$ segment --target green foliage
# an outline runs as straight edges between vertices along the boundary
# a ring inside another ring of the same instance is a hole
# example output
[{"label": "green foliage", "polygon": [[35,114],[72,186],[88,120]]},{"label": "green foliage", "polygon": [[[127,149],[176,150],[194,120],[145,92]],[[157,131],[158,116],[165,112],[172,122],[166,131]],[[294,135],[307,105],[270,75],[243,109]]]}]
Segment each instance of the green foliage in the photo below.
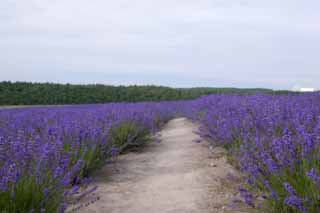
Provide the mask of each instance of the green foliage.
[{"label": "green foliage", "polygon": [[134,122],[125,122],[114,126],[111,130],[111,134],[110,143],[117,151],[121,152],[128,149],[142,145],[149,141],[150,137],[149,139],[150,134],[149,130]]},{"label": "green foliage", "polygon": [[85,163],[84,167],[81,172],[81,176],[83,177],[87,177],[88,176],[93,172],[99,169],[104,165],[106,161],[109,157],[106,145],[102,144],[99,144],[98,146],[87,150],[84,155],[83,158],[83,159]]},{"label": "green foliage", "polygon": [[0,82],[0,105],[42,105],[77,104],[105,103],[112,102],[129,102],[152,101],[175,100],[195,99],[201,96],[212,94],[230,93],[235,94],[253,94],[258,92],[271,93],[287,93],[287,91],[274,91],[266,89],[247,89],[225,88],[177,88],[177,89],[168,87],[154,86],[112,86],[96,84],[90,85],[78,85],[64,84],[42,83],[12,82]]},{"label": "green foliage", "polygon": [[[51,182],[56,180],[52,176],[52,174],[47,174],[47,181],[43,183],[37,183],[36,176],[30,177],[25,177],[20,180],[17,185],[11,186],[11,191],[0,192],[0,205],[1,213],[22,212],[26,212],[26,210],[32,210],[35,212],[41,212],[45,210],[45,212],[58,212],[60,205],[63,201],[64,188],[51,188],[59,184],[53,183]],[[48,193],[44,193],[47,189]],[[16,199],[12,199],[13,196]]]},{"label": "green foliage", "polygon": [[81,160],[85,163],[81,169],[80,174],[76,174],[80,177],[87,177],[93,172],[101,168],[109,157],[108,148],[107,144],[103,143],[95,143],[91,141],[84,141],[82,147],[79,148],[78,151],[73,150],[69,149],[65,149],[65,151],[71,151],[72,155],[71,158],[70,167],[71,167],[76,164],[79,160]]}]

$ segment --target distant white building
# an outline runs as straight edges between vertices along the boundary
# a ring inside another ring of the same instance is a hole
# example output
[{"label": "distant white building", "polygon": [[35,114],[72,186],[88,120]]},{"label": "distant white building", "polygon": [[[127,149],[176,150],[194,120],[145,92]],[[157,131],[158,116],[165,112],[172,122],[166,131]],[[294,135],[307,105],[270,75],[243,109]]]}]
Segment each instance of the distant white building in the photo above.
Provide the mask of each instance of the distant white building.
[{"label": "distant white building", "polygon": [[300,90],[298,91],[303,92],[313,92],[317,91],[313,88],[300,88]]}]

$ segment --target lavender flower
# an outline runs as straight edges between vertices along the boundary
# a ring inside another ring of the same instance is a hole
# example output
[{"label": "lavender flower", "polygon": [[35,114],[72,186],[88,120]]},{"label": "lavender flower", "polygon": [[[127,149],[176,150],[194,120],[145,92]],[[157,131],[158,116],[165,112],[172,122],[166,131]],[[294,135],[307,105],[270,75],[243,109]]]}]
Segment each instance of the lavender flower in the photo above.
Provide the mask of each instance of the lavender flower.
[{"label": "lavender flower", "polygon": [[283,184],[287,192],[291,195],[296,195],[297,194],[295,190],[289,183],[286,182]]},{"label": "lavender flower", "polygon": [[320,177],[314,168],[313,168],[305,175],[308,177],[312,180],[313,180],[315,184],[319,187],[320,185]]},{"label": "lavender flower", "polygon": [[290,195],[290,196],[286,198],[284,202],[285,202],[285,204],[289,206],[297,209],[303,212],[307,212],[306,208],[305,208],[303,203],[303,199],[302,199],[295,195]]},{"label": "lavender flower", "polygon": [[250,206],[255,207],[252,193],[251,193],[247,190],[243,188],[239,188],[239,191],[242,198],[244,198],[246,204]]}]

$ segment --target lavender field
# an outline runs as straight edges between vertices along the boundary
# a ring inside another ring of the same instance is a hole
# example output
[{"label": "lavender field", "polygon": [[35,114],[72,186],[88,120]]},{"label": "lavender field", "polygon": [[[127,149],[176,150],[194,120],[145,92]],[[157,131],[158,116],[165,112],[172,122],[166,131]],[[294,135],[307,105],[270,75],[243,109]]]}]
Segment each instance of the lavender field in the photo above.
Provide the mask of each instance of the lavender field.
[{"label": "lavender field", "polygon": [[320,212],[320,206],[320,158],[320,94],[314,94],[279,96],[262,95],[248,96],[230,96],[226,95],[205,97],[194,102],[193,105],[196,112],[192,113],[193,116],[200,112],[200,117],[194,117],[203,124],[199,132],[203,138],[208,138],[214,145],[226,147],[233,162],[246,176],[246,184],[239,190],[248,205],[256,207],[255,198],[259,197],[264,199],[265,208],[266,212]]},{"label": "lavender field", "polygon": [[259,94],[250,96],[236,95],[213,95],[190,101],[185,101],[150,103],[118,103],[110,104],[10,109],[0,109],[0,212],[64,212],[84,196],[94,191],[95,187],[85,187],[90,181],[92,174],[124,150],[140,146],[152,140],[152,135],[158,131],[165,122],[177,117],[186,117],[200,124],[199,135],[214,146],[224,147],[228,152],[228,158],[234,167],[240,170],[245,180],[239,192],[249,206],[269,212],[320,212],[320,153],[320,93],[312,93],[297,95],[271,95]]},{"label": "lavender field", "polygon": [[[90,174],[125,149],[131,146],[138,146],[149,140],[149,136],[156,131],[166,121],[176,116],[182,103],[178,102],[165,102],[161,103],[116,104],[98,105],[31,108],[0,110],[0,212],[64,212],[69,204],[76,202],[75,196],[79,194],[79,185],[84,185],[90,181]],[[95,189],[90,188],[80,194],[86,194]]]}]

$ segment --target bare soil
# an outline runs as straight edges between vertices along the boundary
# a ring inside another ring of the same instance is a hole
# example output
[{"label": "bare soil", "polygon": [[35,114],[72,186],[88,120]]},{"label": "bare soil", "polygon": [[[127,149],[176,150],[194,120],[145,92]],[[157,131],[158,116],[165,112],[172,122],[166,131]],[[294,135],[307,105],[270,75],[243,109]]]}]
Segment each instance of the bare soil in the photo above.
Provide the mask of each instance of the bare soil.
[{"label": "bare soil", "polygon": [[237,189],[241,181],[240,174],[227,162],[224,149],[219,148],[211,149],[209,143],[205,142],[198,143],[199,137],[196,133],[198,126],[185,118],[179,118],[169,122],[157,136],[161,141],[160,143],[152,143],[139,152],[133,152],[119,156],[115,162],[107,165],[97,173],[92,184],[99,186],[94,196],[98,196],[99,200],[90,205],[81,208],[76,212],[91,213],[98,213],[102,212],[113,213],[200,213],[223,212],[251,212],[253,211],[240,202],[235,205],[230,206],[233,199],[239,197]]}]

